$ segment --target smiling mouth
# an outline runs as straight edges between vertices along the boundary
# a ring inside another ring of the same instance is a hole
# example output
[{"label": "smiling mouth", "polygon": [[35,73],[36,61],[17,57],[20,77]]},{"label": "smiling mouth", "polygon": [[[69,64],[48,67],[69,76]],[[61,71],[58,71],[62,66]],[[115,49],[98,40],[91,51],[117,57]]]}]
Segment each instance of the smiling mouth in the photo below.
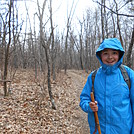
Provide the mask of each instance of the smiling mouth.
[{"label": "smiling mouth", "polygon": [[109,64],[114,62],[113,60],[112,62],[108,62]]},{"label": "smiling mouth", "polygon": [[111,62],[107,62],[107,64],[113,64],[115,62],[113,61]]},{"label": "smiling mouth", "polygon": [[115,62],[113,62],[106,62],[110,64],[113,63]]}]

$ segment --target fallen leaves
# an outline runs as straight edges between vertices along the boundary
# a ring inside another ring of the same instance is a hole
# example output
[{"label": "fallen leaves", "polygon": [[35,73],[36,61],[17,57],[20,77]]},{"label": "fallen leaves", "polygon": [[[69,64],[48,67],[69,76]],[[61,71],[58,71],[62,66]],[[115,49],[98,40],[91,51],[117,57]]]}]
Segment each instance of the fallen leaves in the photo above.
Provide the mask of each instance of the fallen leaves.
[{"label": "fallen leaves", "polygon": [[55,110],[51,109],[51,104],[47,89],[47,87],[43,93],[39,86],[34,83],[34,74],[31,70],[25,71],[22,70],[17,73],[14,81],[11,88],[13,89],[11,94],[7,97],[0,96],[0,131],[1,133],[12,134],[33,134],[31,133],[38,134],[77,134],[82,134],[90,133],[86,130],[82,130],[85,129],[88,125],[86,121],[84,128],[82,124],[85,119],[83,119],[83,113],[80,109],[79,104],[79,98],[80,90],[81,92],[83,86],[82,84],[84,79],[86,78],[82,77],[82,73],[78,72],[78,75],[76,71],[74,76],[73,73],[71,73],[66,75],[62,72],[59,73],[57,77],[56,81],[52,81],[52,91],[56,105],[57,109]]}]

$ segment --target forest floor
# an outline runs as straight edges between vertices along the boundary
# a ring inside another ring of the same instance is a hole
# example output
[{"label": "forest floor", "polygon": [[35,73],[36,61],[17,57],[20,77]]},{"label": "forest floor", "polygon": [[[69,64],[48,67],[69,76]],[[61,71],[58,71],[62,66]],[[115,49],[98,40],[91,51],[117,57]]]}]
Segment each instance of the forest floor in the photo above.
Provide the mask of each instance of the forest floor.
[{"label": "forest floor", "polygon": [[[57,74],[57,79],[51,82],[52,90],[56,106],[56,110],[51,109],[51,104],[46,84],[45,83],[43,87],[43,82],[35,81],[34,77],[34,73],[30,70],[20,70],[16,72],[13,82],[12,82],[10,87],[11,91],[8,97],[3,97],[3,88],[1,84],[0,89],[0,134],[89,134],[89,128],[87,120],[87,114],[82,111],[79,106],[79,101],[80,101],[79,97],[87,78],[88,74],[84,71],[68,70],[66,76],[63,71]],[[43,75],[42,78],[40,76],[40,80],[43,80]],[[44,82],[46,83],[46,77]]]}]

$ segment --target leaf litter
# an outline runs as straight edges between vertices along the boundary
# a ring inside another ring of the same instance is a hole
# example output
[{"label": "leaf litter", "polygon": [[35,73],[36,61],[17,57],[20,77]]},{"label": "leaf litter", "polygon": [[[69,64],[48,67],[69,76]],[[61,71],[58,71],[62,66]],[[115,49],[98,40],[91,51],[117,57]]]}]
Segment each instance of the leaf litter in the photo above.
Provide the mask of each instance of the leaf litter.
[{"label": "leaf litter", "polygon": [[69,70],[66,75],[62,71],[57,74],[57,79],[54,81],[51,80],[52,91],[57,109],[55,110],[51,109],[51,104],[47,89],[47,86],[45,82],[45,86],[44,91],[42,91],[40,86],[35,83],[34,72],[30,70],[19,70],[16,74],[15,78],[11,85],[12,90],[8,97],[3,97],[3,93],[2,91],[4,87],[0,86],[1,91],[0,92],[0,133],[3,134],[33,134],[31,133],[38,134],[89,134],[89,129],[86,116],[88,116],[79,108],[79,96],[82,89],[84,85],[85,79],[88,75],[83,71]]}]

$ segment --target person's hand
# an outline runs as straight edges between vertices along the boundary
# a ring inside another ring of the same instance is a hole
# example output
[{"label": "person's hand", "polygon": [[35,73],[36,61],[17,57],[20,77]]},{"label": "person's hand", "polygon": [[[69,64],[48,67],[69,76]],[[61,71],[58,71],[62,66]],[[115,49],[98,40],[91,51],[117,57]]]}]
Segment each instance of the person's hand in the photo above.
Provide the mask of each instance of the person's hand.
[{"label": "person's hand", "polygon": [[97,112],[98,110],[97,101],[93,102],[90,102],[89,105],[93,112]]}]

